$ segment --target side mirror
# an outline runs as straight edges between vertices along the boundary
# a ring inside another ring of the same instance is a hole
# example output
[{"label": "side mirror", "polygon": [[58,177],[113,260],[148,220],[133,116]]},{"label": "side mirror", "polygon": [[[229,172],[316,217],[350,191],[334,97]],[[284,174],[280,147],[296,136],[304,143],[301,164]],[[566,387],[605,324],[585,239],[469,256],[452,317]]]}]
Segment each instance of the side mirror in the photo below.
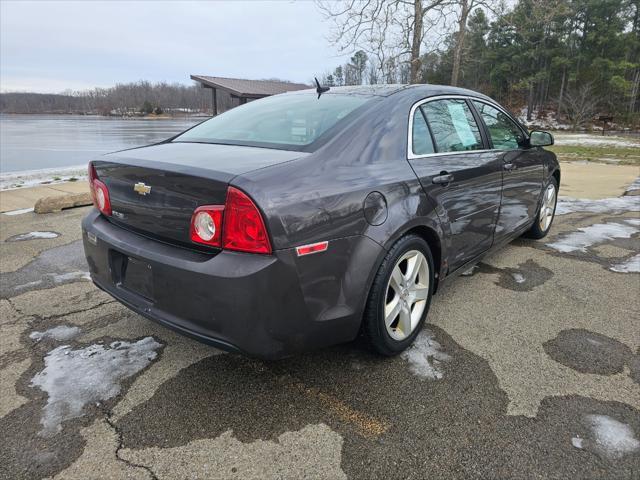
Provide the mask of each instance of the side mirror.
[{"label": "side mirror", "polygon": [[551,133],[544,131],[535,131],[535,130],[531,132],[529,140],[529,145],[532,147],[540,147],[549,146],[554,144],[554,139]]}]

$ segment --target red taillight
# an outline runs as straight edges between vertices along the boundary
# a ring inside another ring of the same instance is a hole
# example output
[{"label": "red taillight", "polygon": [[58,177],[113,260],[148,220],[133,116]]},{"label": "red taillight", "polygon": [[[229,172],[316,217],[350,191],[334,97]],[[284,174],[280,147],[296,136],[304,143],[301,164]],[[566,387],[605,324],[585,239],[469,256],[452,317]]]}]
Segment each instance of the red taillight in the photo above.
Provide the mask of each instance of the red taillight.
[{"label": "red taillight", "polygon": [[112,211],[108,189],[106,185],[98,179],[94,164],[90,162],[88,168],[89,184],[93,202],[97,209],[105,215],[110,216],[112,215]]},{"label": "red taillight", "polygon": [[202,206],[197,208],[192,215],[190,231],[190,237],[193,242],[219,247],[221,246],[221,239],[223,211],[225,207],[220,205],[213,205],[211,206]]},{"label": "red taillight", "polygon": [[270,254],[272,251],[265,225],[261,214],[251,199],[243,192],[233,187],[228,187],[225,205],[208,205],[198,207],[194,212],[191,219],[190,236],[191,240],[196,243],[232,250],[253,253]]},{"label": "red taillight", "polygon": [[266,228],[261,214],[251,199],[243,192],[233,187],[228,187],[225,209],[222,242],[224,249],[255,253],[269,254],[272,252]]}]

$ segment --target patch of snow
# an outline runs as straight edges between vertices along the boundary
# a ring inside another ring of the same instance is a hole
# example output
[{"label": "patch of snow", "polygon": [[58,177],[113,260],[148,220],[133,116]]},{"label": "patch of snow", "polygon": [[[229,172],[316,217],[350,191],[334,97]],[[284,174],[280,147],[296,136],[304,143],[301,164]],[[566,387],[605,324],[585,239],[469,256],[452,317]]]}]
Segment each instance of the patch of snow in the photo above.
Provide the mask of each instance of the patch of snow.
[{"label": "patch of snow", "polygon": [[13,242],[30,240],[37,239],[50,239],[59,237],[60,235],[59,233],[50,231],[34,231],[31,232],[15,235],[11,237],[6,240],[8,242]]},{"label": "patch of snow", "polygon": [[612,213],[635,212],[640,211],[640,196],[625,196],[621,197],[613,197],[593,200],[591,199],[578,199],[567,197],[559,197],[557,203],[555,214],[559,215],[584,212],[593,213]]},{"label": "patch of snow", "polygon": [[24,284],[18,285],[14,287],[14,290],[21,290],[36,286],[41,284],[44,282],[41,280],[35,280],[37,281],[28,282]]},{"label": "patch of snow", "polygon": [[150,336],[133,343],[125,341],[111,343],[108,347],[96,344],[73,351],[70,346],[61,346],[48,353],[44,360],[46,368],[32,378],[31,387],[38,387],[49,395],[41,420],[42,428],[40,435],[51,436],[61,431],[63,421],[81,416],[85,405],[107,400],[119,394],[121,381],[137,373],[149,365],[157,356],[156,350],[162,346]]},{"label": "patch of snow", "polygon": [[36,186],[44,184],[49,185],[68,181],[73,178],[80,180],[85,180],[87,176],[87,169],[86,165],[72,166],[74,167],[56,168],[13,172],[0,174],[0,190],[8,190]]},{"label": "patch of snow", "polygon": [[640,177],[639,177],[627,187],[626,192],[630,192],[638,190],[640,190]]},{"label": "patch of snow", "polygon": [[461,276],[473,276],[473,275],[478,267],[479,266],[475,265],[473,266],[461,274]]},{"label": "patch of snow", "polygon": [[87,271],[75,271],[62,274],[53,274],[52,276],[54,283],[61,283],[76,280],[91,280],[90,273]]},{"label": "patch of snow", "polygon": [[640,254],[638,254],[626,261],[612,266],[610,268],[611,271],[622,273],[640,273]]},{"label": "patch of snow", "polygon": [[50,338],[59,341],[67,340],[74,337],[80,333],[80,328],[76,326],[71,327],[65,325],[61,325],[47,330],[43,332],[36,331],[32,332],[28,337],[37,342],[38,342],[45,338]]},{"label": "patch of snow", "polygon": [[513,278],[518,284],[523,283],[525,282],[525,278],[522,274],[518,273],[512,273],[512,276]]},{"label": "patch of snow", "polygon": [[565,253],[576,251],[586,252],[586,248],[593,245],[618,238],[629,238],[634,234],[638,232],[638,228],[624,224],[610,222],[612,223],[595,224],[587,227],[579,228],[577,232],[570,233],[552,243],[547,243],[548,246],[558,251]]},{"label": "patch of snow", "polygon": [[592,146],[605,147],[640,147],[640,140],[634,138],[615,136],[605,136],[594,134],[571,134],[564,133],[554,135],[554,143],[557,145]]},{"label": "patch of snow", "polygon": [[450,360],[451,358],[447,353],[443,352],[440,344],[435,341],[431,332],[423,330],[416,338],[413,344],[400,355],[409,362],[410,371],[415,374],[422,377],[434,380],[443,378],[443,373],[441,369],[441,362]]},{"label": "patch of snow", "polygon": [[583,448],[583,439],[578,436],[574,437],[572,437],[571,441],[572,445],[576,448],[581,449]]},{"label": "patch of snow", "polygon": [[619,458],[626,454],[640,450],[640,441],[634,437],[634,433],[630,426],[605,415],[588,415],[586,418],[592,431],[597,449],[609,457],[615,459]]},{"label": "patch of snow", "polygon": [[32,208],[27,208],[3,212],[4,215],[11,215],[9,216],[19,215],[32,212],[34,211],[34,210],[33,206]]}]

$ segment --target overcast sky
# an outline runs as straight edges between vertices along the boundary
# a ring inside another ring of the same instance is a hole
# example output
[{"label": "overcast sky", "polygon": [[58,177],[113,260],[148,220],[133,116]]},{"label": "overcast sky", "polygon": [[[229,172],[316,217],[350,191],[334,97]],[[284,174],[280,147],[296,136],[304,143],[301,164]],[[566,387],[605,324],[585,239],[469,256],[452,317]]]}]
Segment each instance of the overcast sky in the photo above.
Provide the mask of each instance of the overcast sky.
[{"label": "overcast sky", "polygon": [[106,87],[122,82],[144,80],[190,83],[189,74],[196,74],[259,79],[275,77],[307,83],[314,75],[333,68],[344,61],[326,39],[331,30],[312,1],[136,1],[30,1],[0,0],[0,90],[8,91],[60,92],[67,89],[85,89],[97,86]]}]

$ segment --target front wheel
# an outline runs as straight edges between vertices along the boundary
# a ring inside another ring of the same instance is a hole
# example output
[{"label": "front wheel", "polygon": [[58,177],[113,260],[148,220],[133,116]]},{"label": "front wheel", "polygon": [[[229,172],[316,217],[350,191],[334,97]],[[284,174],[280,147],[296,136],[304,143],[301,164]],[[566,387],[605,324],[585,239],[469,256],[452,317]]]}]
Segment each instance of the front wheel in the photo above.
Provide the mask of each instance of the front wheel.
[{"label": "front wheel", "polygon": [[386,255],[377,273],[370,291],[364,318],[364,330],[373,349],[383,355],[391,356],[402,352],[413,342],[424,322],[429,308],[433,289],[434,275],[433,259],[428,245],[422,238],[415,235],[407,235],[396,242]]},{"label": "front wheel", "polygon": [[549,231],[554,218],[557,200],[557,195],[558,187],[556,177],[551,177],[543,193],[539,210],[534,223],[530,229],[525,235],[530,238],[537,239],[541,239],[545,237]]}]

